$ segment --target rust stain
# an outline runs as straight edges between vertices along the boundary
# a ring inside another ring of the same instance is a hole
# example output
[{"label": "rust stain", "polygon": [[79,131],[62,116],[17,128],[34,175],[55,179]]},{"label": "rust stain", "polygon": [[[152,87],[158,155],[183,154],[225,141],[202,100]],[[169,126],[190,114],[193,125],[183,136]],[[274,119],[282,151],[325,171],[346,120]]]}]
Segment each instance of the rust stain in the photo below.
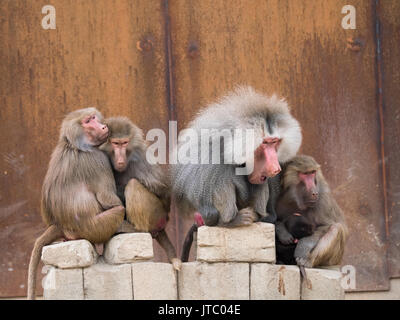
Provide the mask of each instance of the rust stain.
[{"label": "rust stain", "polygon": [[140,52],[144,51],[148,52],[152,50],[153,46],[153,44],[152,40],[147,38],[148,39],[145,39],[141,40],[136,43],[136,47]]},{"label": "rust stain", "polygon": [[284,272],[285,268],[283,265],[278,271],[279,277],[278,286],[278,290],[284,297],[286,294],[284,279]]},{"label": "rust stain", "polygon": [[364,45],[362,40],[358,38],[352,38],[352,37],[347,39],[347,48],[352,51],[356,51],[354,52],[360,51],[363,45]]},{"label": "rust stain", "polygon": [[197,42],[192,42],[189,44],[188,51],[188,56],[193,59],[199,56],[199,52],[198,47],[199,47]]}]

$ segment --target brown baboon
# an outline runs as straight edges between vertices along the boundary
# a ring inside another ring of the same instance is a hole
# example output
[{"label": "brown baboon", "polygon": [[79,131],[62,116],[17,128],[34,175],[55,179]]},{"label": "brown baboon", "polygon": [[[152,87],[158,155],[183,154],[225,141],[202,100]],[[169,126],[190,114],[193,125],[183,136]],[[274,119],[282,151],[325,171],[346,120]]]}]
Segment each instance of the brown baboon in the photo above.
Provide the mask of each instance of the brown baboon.
[{"label": "brown baboon", "polygon": [[63,122],[58,143],[52,154],[47,173],[43,183],[41,205],[41,216],[48,227],[42,236],[37,239],[33,249],[29,266],[28,283],[28,299],[35,299],[36,272],[43,246],[49,244],[55,240],[62,237],[68,240],[81,239],[86,239],[93,243],[102,245],[114,234],[123,221],[125,210],[116,193],[116,186],[108,159],[97,147],[108,138],[108,127],[102,123],[102,115],[94,108],[87,108],[72,112],[66,116]]},{"label": "brown baboon", "polygon": [[[180,213],[189,213],[198,212],[205,225],[211,226],[216,225],[228,227],[234,227],[248,225],[258,220],[274,223],[276,216],[273,205],[267,207],[267,203],[270,196],[270,184],[275,176],[280,172],[280,163],[284,163],[296,154],[300,146],[302,138],[299,124],[290,113],[287,103],[274,96],[270,98],[255,92],[251,87],[241,87],[220,100],[204,109],[189,125],[189,129],[195,132],[199,138],[206,130],[210,136],[204,149],[203,140],[195,163],[179,163],[171,166],[171,172],[173,192]],[[215,154],[210,155],[209,150],[217,151],[218,159],[221,159],[221,165],[211,162]],[[246,174],[237,175],[238,169],[250,168]],[[195,139],[190,146],[196,149],[201,144]],[[249,129],[253,134],[252,138],[247,141],[247,133]],[[187,147],[188,141],[178,143],[178,151],[183,144]],[[185,247],[182,252],[186,257],[190,248]],[[190,234],[185,244],[190,244]],[[216,150],[215,143],[219,146]],[[250,150],[250,145],[255,146]],[[195,228],[190,228],[192,233]]]},{"label": "brown baboon", "polygon": [[297,243],[294,253],[295,259],[298,265],[306,267],[325,266],[340,264],[343,254],[348,231],[345,222],[343,213],[330,193],[329,187],[321,172],[320,166],[311,156],[299,155],[290,160],[285,166],[282,176],[282,191],[277,203],[276,212],[277,212],[276,235],[280,242],[284,244],[289,244],[294,242],[294,236],[287,229],[284,221],[294,213],[299,213],[307,219],[315,224],[315,229],[311,235],[301,238]]},{"label": "brown baboon", "polygon": [[110,159],[114,169],[114,173],[118,194],[121,200],[125,202],[127,219],[134,227],[137,231],[150,232],[152,235],[164,249],[170,261],[176,270],[179,270],[181,266],[181,261],[177,258],[175,249],[172,244],[165,230],[170,209],[170,192],[167,179],[161,167],[157,164],[151,164],[147,161],[146,156],[147,144],[143,137],[142,130],[133,124],[128,118],[121,117],[107,118],[106,122],[110,130],[110,135],[106,143],[101,146],[101,149],[106,152]]}]

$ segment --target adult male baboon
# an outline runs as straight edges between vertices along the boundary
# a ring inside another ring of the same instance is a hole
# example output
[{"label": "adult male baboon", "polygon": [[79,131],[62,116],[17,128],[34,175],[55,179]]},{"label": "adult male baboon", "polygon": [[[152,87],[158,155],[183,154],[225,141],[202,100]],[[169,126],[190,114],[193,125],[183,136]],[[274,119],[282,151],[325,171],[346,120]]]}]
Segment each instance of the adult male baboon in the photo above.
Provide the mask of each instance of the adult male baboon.
[{"label": "adult male baboon", "polygon": [[284,244],[288,244],[293,243],[294,237],[287,229],[284,222],[287,218],[294,213],[299,213],[309,220],[315,222],[315,229],[310,236],[301,238],[298,242],[294,254],[297,264],[305,267],[326,266],[340,264],[343,254],[348,231],[345,222],[343,213],[330,193],[329,187],[321,172],[320,166],[312,157],[304,155],[299,155],[290,160],[285,167],[282,176],[282,192],[278,201],[276,210],[278,217],[276,225],[276,234],[280,242]]},{"label": "adult male baboon", "polygon": [[[270,98],[255,92],[251,87],[241,87],[226,96],[216,103],[212,104],[199,113],[197,117],[189,124],[189,129],[200,137],[201,141],[194,139],[189,142],[185,141],[178,144],[177,154],[181,153],[180,148],[198,149],[198,157],[194,163],[179,163],[171,166],[172,187],[178,208],[181,213],[199,212],[204,223],[209,226],[216,225],[230,227],[248,225],[261,219],[267,222],[275,222],[277,216],[272,212],[267,212],[267,204],[269,196],[269,189],[267,181],[280,172],[280,163],[284,163],[296,154],[301,143],[302,138],[299,123],[291,116],[287,103],[274,96]],[[253,170],[244,174],[237,174],[238,169],[251,168],[253,164]],[[216,151],[221,163],[212,163]],[[210,136],[204,145],[202,139],[205,132]],[[248,139],[247,132],[253,132],[253,139]],[[254,147],[250,150],[250,144]]]},{"label": "adult male baboon", "polygon": [[105,120],[110,130],[110,135],[106,143],[101,146],[101,149],[106,152],[110,159],[114,170],[114,175],[119,197],[125,202],[127,219],[134,227],[138,231],[150,232],[163,248],[175,269],[179,270],[181,266],[181,261],[177,258],[175,249],[172,244],[165,230],[168,219],[168,214],[170,210],[170,194],[169,185],[165,175],[161,168],[158,164],[151,164],[147,161],[146,156],[147,144],[143,137],[142,130],[133,124],[128,118],[122,117],[113,117]]},{"label": "adult male baboon", "polygon": [[29,266],[28,283],[28,299],[35,299],[36,272],[43,246],[48,244],[61,237],[71,240],[78,239],[86,239],[95,244],[103,244],[114,234],[123,221],[125,210],[120,200],[116,194],[116,186],[108,159],[97,147],[108,138],[108,127],[102,123],[102,115],[94,108],[87,108],[72,112],[66,116],[62,124],[58,143],[52,154],[47,173],[44,180],[42,189],[41,210],[42,219],[48,227],[44,233],[36,241],[32,253]]}]

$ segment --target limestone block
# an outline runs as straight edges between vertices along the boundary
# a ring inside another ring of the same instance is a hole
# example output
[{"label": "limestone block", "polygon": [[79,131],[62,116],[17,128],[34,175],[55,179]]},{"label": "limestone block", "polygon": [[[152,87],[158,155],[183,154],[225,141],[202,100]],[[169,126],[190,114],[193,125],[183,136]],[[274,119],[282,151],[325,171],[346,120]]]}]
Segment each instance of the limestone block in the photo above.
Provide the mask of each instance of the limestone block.
[{"label": "limestone block", "polygon": [[298,266],[284,265],[273,265],[265,263],[256,263],[250,265],[251,270],[250,275],[250,299],[255,300],[300,300],[300,274]]},{"label": "limestone block", "polygon": [[44,264],[48,265],[52,265],[61,268],[78,268],[90,266],[96,262],[98,256],[93,246],[89,241],[85,240],[75,240],[73,241],[68,241],[50,245],[43,247],[42,254],[41,258]]},{"label": "limestone block", "polygon": [[338,271],[325,269],[305,268],[307,276],[311,283],[311,288],[309,289],[302,280],[301,289],[301,300],[341,300],[345,298],[345,294],[344,290],[341,285],[342,274]]},{"label": "limestone block", "polygon": [[[99,263],[96,264],[84,269],[83,273],[84,279],[84,298],[90,300],[132,300],[133,296],[131,272],[131,265],[127,264],[115,265],[111,265],[105,264],[103,260],[99,258]],[[149,273],[147,277],[151,276]]]},{"label": "limestone block", "polygon": [[259,222],[251,225],[237,228],[209,227],[203,226],[198,229],[197,244],[197,260],[211,262],[266,262],[275,263],[275,229],[273,224]]},{"label": "limestone block", "polygon": [[179,299],[184,300],[245,300],[249,299],[249,264],[245,263],[215,263],[189,262],[182,264],[182,268],[178,275],[178,283]]},{"label": "limestone block", "polygon": [[149,233],[128,233],[124,234],[120,234],[114,237],[107,242],[105,247],[104,256],[107,263],[114,264],[120,264],[133,262],[143,260],[149,260],[153,258],[153,247],[152,238]]},{"label": "limestone block", "polygon": [[177,300],[177,282],[176,273],[170,263],[141,262],[131,264],[132,270],[133,294],[134,300]]},{"label": "limestone block", "polygon": [[84,300],[83,287],[83,271],[81,268],[75,269],[60,269],[53,267],[47,267],[47,275],[43,278],[42,282],[43,290],[43,298],[46,300]]}]

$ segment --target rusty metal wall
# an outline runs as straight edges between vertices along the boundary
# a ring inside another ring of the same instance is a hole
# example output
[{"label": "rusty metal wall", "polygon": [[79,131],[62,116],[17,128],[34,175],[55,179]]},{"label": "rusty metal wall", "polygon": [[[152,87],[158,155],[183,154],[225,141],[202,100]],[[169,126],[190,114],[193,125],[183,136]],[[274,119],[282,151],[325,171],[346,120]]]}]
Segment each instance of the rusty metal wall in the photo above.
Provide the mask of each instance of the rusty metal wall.
[{"label": "rusty metal wall", "polygon": [[[246,0],[212,1],[53,0],[51,4],[57,9],[57,30],[43,30],[41,26],[41,9],[48,1],[0,0],[0,290],[0,296],[24,296],[29,255],[35,239],[45,228],[39,216],[39,195],[50,154],[57,140],[60,123],[66,113],[79,107],[95,106],[106,116],[121,114],[129,117],[146,131],[152,128],[168,129],[168,120],[178,119],[178,128],[183,128],[198,109],[238,84],[248,84],[269,94],[274,93],[286,98],[303,127],[304,140],[302,152],[313,155],[321,164],[335,196],[345,212],[351,232],[344,263],[357,266],[357,290],[387,290],[389,275],[399,276],[399,241],[400,219],[398,189],[400,175],[396,165],[400,159],[398,148],[399,136],[399,26],[400,7],[396,0],[384,1],[353,0],[351,4],[357,8],[357,30],[344,30],[341,26],[343,1]],[[182,221],[173,213],[167,230],[179,252],[183,238],[192,221]],[[376,21],[381,23],[382,51],[382,71],[378,73]],[[156,243],[156,260],[166,261],[166,256]],[[382,167],[381,132],[384,136],[385,171]],[[382,105],[379,101],[379,73],[383,80]],[[388,216],[385,220],[385,195],[387,195]],[[350,44],[350,38],[360,43],[359,47]],[[389,272],[386,254],[389,258]]]},{"label": "rusty metal wall", "polygon": [[386,167],[387,195],[388,219],[388,255],[389,275],[392,277],[400,277],[400,165],[400,89],[400,1],[393,0],[389,1],[379,1],[376,15],[379,20],[379,26],[381,45],[381,59],[382,105],[384,129],[384,163]]}]

